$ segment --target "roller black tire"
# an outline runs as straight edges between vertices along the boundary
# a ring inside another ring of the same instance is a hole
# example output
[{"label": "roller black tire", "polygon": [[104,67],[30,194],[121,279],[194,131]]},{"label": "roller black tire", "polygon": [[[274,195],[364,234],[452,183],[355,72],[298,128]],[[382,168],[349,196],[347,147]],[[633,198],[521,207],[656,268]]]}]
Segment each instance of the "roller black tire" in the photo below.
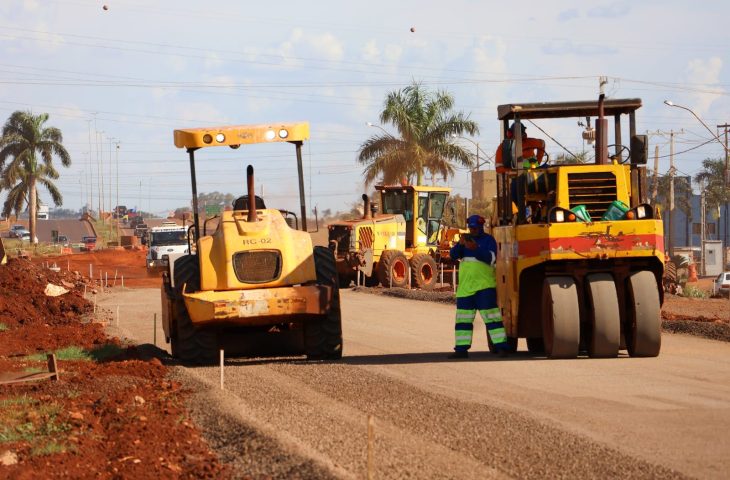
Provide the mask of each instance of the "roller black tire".
[{"label": "roller black tire", "polygon": [[414,255],[411,259],[410,264],[412,273],[413,285],[424,290],[429,291],[434,289],[437,282],[438,268],[434,259],[428,254],[421,253]]},{"label": "roller black tire", "polygon": [[588,346],[589,356],[596,358],[612,358],[618,355],[620,344],[620,312],[616,287],[612,275],[605,273],[597,273],[586,276],[586,295],[590,301],[591,333],[591,338]]},{"label": "roller black tire", "polygon": [[404,288],[408,285],[409,265],[408,261],[403,253],[397,250],[385,250],[381,255],[378,265],[378,276],[381,284],[386,288],[397,287]]},{"label": "roller black tire", "polygon": [[576,358],[579,352],[580,336],[580,317],[577,287],[574,280],[569,277],[549,277],[544,280],[542,302],[542,321],[545,352],[549,358]]},{"label": "roller black tire", "polygon": [[343,345],[339,288],[339,284],[334,254],[327,247],[315,246],[314,251],[315,268],[318,284],[332,287],[333,291],[332,300],[328,313],[318,318],[305,323],[304,332],[305,352],[309,360],[324,360],[341,359],[343,351]]},{"label": "roller black tire", "polygon": [[217,342],[216,333],[195,328],[189,316],[182,297],[183,285],[188,293],[200,290],[200,276],[198,258],[194,255],[186,255],[176,259],[174,271],[174,304],[173,311],[175,315],[175,333],[171,338],[173,356],[187,362],[202,364],[209,364],[215,361]]},{"label": "roller black tire", "polygon": [[626,344],[629,355],[633,357],[658,357],[661,347],[661,320],[660,313],[661,307],[656,279],[652,272],[646,270],[632,273],[627,282],[627,289],[629,294],[627,324],[625,329],[626,335]]},{"label": "roller black tire", "polygon": [[545,354],[545,348],[543,340],[541,337],[535,337],[533,338],[527,338],[526,340],[528,352],[532,354]]}]

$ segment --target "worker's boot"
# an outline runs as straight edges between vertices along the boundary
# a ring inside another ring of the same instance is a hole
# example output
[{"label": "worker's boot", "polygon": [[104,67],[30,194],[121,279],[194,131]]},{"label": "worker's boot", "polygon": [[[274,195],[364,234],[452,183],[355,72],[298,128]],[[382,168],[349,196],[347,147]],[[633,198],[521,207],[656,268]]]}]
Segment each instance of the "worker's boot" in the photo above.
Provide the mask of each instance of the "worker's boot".
[{"label": "worker's boot", "polygon": [[469,355],[468,351],[464,350],[458,350],[448,355],[449,360],[450,359],[468,359]]}]

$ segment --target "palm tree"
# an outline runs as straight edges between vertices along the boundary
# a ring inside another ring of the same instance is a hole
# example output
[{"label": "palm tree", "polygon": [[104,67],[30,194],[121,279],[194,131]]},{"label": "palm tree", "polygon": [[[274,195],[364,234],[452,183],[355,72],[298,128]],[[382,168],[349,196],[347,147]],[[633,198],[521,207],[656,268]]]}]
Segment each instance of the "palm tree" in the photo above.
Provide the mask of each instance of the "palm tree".
[{"label": "palm tree", "polygon": [[702,161],[702,170],[695,175],[695,181],[704,186],[706,205],[708,210],[717,209],[719,206],[730,202],[730,188],[725,182],[725,159],[712,159],[708,158]]},{"label": "palm tree", "polygon": [[54,155],[59,157],[63,166],[68,167],[71,163],[70,155],[62,144],[63,139],[61,131],[54,127],[43,127],[50,116],[46,113],[34,116],[32,112],[15,111],[6,122],[0,138],[0,190],[5,189],[9,191],[2,210],[3,215],[8,216],[13,210],[17,216],[27,202],[29,213],[29,229],[32,241],[36,242],[36,218],[39,199],[37,188],[39,183],[48,190],[55,205],[62,206],[62,196],[51,180],[59,179],[59,175],[52,162]]},{"label": "palm tree", "polygon": [[422,184],[424,171],[430,172],[432,176],[441,176],[446,181],[455,171],[454,163],[467,167],[472,167],[475,155],[471,153],[456,143],[456,137],[463,134],[476,135],[479,131],[477,123],[471,120],[462,112],[452,112],[454,98],[445,91],[429,92],[419,83],[415,82],[402,90],[391,92],[387,95],[380,119],[381,123],[389,123],[398,131],[398,135],[382,134],[371,137],[361,145],[358,162],[366,166],[364,173],[366,186],[370,184],[382,175],[382,181],[386,184],[397,183],[404,178],[411,180],[415,175],[418,186]]}]

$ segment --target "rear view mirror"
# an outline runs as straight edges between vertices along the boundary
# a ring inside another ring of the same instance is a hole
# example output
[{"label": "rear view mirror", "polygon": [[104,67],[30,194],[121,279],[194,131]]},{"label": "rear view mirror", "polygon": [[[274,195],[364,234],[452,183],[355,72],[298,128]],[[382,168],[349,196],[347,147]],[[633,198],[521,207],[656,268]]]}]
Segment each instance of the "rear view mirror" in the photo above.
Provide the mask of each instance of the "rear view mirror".
[{"label": "rear view mirror", "polygon": [[648,139],[647,135],[635,135],[631,137],[630,144],[631,160],[631,164],[636,165],[644,165],[647,163],[648,153]]}]

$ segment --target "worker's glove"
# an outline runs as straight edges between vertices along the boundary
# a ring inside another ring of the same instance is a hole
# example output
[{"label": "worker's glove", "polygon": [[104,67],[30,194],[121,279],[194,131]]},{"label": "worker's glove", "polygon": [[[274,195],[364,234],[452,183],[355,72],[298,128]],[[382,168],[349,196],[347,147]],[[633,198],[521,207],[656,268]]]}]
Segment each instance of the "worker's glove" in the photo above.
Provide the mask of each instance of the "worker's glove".
[{"label": "worker's glove", "polygon": [[497,257],[495,252],[489,252],[491,256],[491,260],[489,263],[489,265],[494,267],[496,264]]}]

